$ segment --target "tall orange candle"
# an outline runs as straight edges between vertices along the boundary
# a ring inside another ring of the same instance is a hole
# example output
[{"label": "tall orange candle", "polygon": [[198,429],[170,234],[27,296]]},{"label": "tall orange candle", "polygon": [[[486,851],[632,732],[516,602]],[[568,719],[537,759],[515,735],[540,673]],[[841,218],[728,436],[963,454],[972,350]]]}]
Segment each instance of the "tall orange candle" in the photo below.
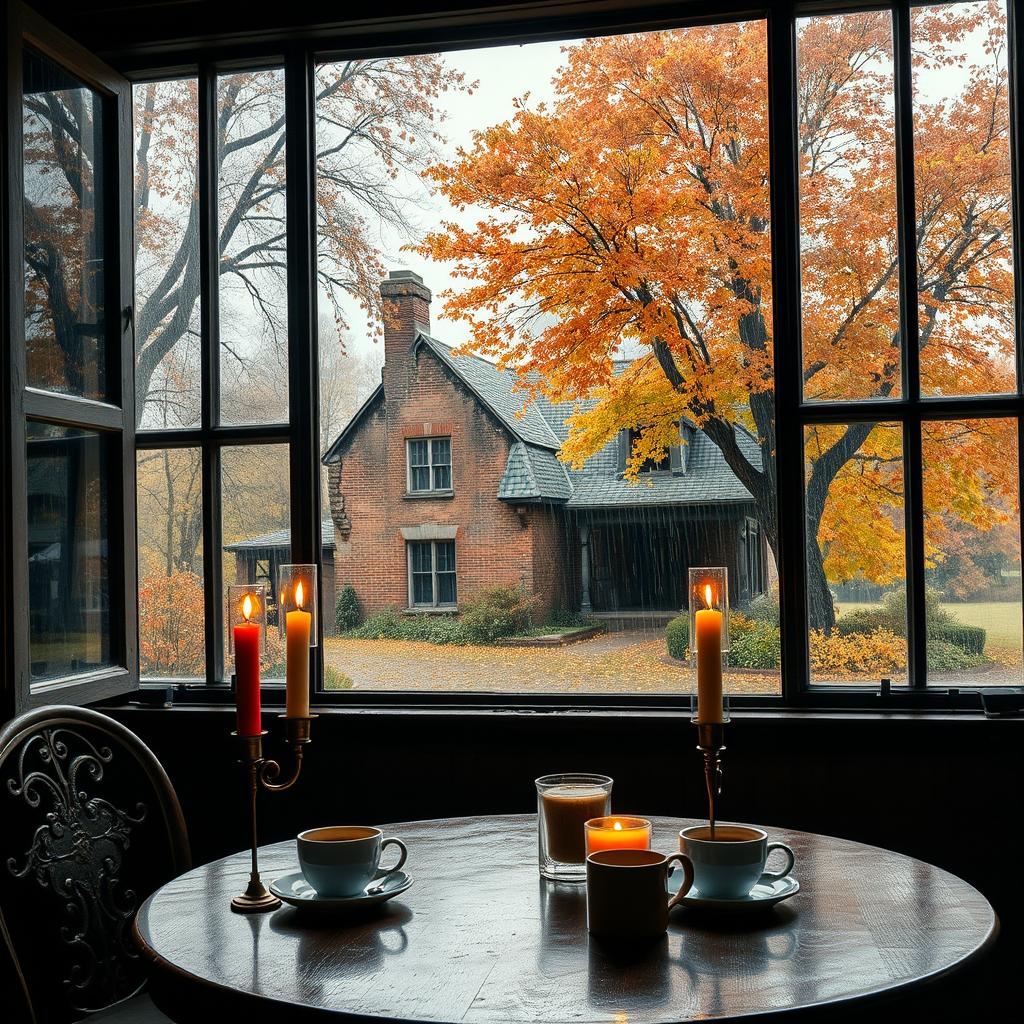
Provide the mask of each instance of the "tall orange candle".
[{"label": "tall orange candle", "polygon": [[587,854],[610,849],[628,849],[645,850],[650,849],[651,835],[651,824],[649,820],[635,817],[608,816],[591,819],[585,823]]},{"label": "tall orange candle", "polygon": [[713,608],[714,595],[710,583],[705,585],[704,597],[708,607],[697,611],[695,617],[695,642],[697,654],[697,721],[701,723],[719,723],[724,722],[722,676],[722,612]]},{"label": "tall orange candle", "polygon": [[302,582],[296,583],[295,596],[296,609],[288,612],[286,616],[286,717],[304,717],[310,714],[309,687],[311,613],[303,609],[304,597]]},{"label": "tall orange candle", "polygon": [[260,670],[260,624],[249,621],[255,609],[252,597],[247,594],[242,601],[243,622],[237,623],[233,628],[237,717],[237,731],[240,736],[258,735],[261,731]]}]

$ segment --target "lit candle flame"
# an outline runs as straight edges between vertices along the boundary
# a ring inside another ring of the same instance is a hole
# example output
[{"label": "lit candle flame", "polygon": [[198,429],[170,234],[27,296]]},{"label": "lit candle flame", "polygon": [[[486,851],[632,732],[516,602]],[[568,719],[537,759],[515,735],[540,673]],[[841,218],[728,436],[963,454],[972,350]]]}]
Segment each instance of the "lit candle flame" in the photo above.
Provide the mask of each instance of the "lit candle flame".
[{"label": "lit candle flame", "polygon": [[710,582],[705,585],[704,595],[707,608],[711,608],[713,603],[713,592]]},{"label": "lit candle flame", "polygon": [[250,594],[246,594],[242,603],[242,612],[244,617],[247,622],[250,620],[253,610],[253,601]]},{"label": "lit candle flame", "polygon": [[613,830],[620,831],[622,830],[622,826],[621,822],[615,821],[613,825]]},{"label": "lit candle flame", "polygon": [[303,591],[302,582],[300,581],[296,584],[295,597],[297,607],[301,609],[303,606]]}]

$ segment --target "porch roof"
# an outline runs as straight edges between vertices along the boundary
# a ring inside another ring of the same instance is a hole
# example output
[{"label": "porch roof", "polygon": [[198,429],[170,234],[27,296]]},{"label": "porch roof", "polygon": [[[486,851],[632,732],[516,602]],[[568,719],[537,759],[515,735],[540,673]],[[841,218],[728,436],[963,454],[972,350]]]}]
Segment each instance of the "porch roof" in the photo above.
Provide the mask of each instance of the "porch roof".
[{"label": "porch roof", "polygon": [[[250,538],[245,538],[239,541],[224,546],[223,550],[227,552],[238,552],[265,549],[263,550],[290,548],[290,529],[285,529]],[[332,520],[328,518],[323,520],[321,525],[322,537],[322,547],[326,550],[333,550],[335,546],[334,526]]]}]

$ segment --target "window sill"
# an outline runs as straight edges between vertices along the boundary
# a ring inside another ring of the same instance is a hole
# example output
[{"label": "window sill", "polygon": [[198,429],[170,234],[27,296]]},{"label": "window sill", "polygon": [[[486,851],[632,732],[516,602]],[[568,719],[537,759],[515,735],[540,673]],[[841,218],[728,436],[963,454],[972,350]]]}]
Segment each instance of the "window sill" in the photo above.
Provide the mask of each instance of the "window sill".
[{"label": "window sill", "polygon": [[453,489],[435,490],[427,491],[407,492],[402,495],[402,500],[444,499],[445,500],[454,498],[455,494]]},{"label": "window sill", "polygon": [[458,614],[459,610],[457,605],[451,606],[412,606],[401,609],[402,614],[407,615],[420,615],[424,614],[428,615],[451,616]]}]

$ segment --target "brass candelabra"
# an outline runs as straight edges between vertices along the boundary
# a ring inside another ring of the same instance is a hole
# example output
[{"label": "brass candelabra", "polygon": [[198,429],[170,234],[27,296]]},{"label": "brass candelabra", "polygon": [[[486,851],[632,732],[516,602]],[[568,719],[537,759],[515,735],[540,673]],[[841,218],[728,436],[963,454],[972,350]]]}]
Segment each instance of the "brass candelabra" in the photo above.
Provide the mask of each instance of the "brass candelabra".
[{"label": "brass candelabra", "polygon": [[239,761],[246,770],[250,805],[251,835],[251,870],[249,882],[244,892],[231,900],[231,909],[239,913],[259,913],[275,910],[282,902],[268,890],[261,879],[258,865],[257,796],[261,788],[275,793],[290,789],[299,778],[302,769],[304,746],[310,743],[311,722],[316,715],[290,717],[278,715],[285,723],[286,737],[293,750],[294,763],[291,775],[283,781],[279,780],[281,769],[279,762],[263,757],[263,736],[269,735],[266,729],[257,734],[241,736],[233,730],[239,749]]},{"label": "brass candelabra", "polygon": [[717,800],[721,793],[722,781],[722,754],[726,748],[724,737],[724,723],[702,723],[694,720],[698,733],[697,749],[703,754],[705,783],[708,800],[708,815],[711,839],[715,839],[715,830],[717,811]]}]

